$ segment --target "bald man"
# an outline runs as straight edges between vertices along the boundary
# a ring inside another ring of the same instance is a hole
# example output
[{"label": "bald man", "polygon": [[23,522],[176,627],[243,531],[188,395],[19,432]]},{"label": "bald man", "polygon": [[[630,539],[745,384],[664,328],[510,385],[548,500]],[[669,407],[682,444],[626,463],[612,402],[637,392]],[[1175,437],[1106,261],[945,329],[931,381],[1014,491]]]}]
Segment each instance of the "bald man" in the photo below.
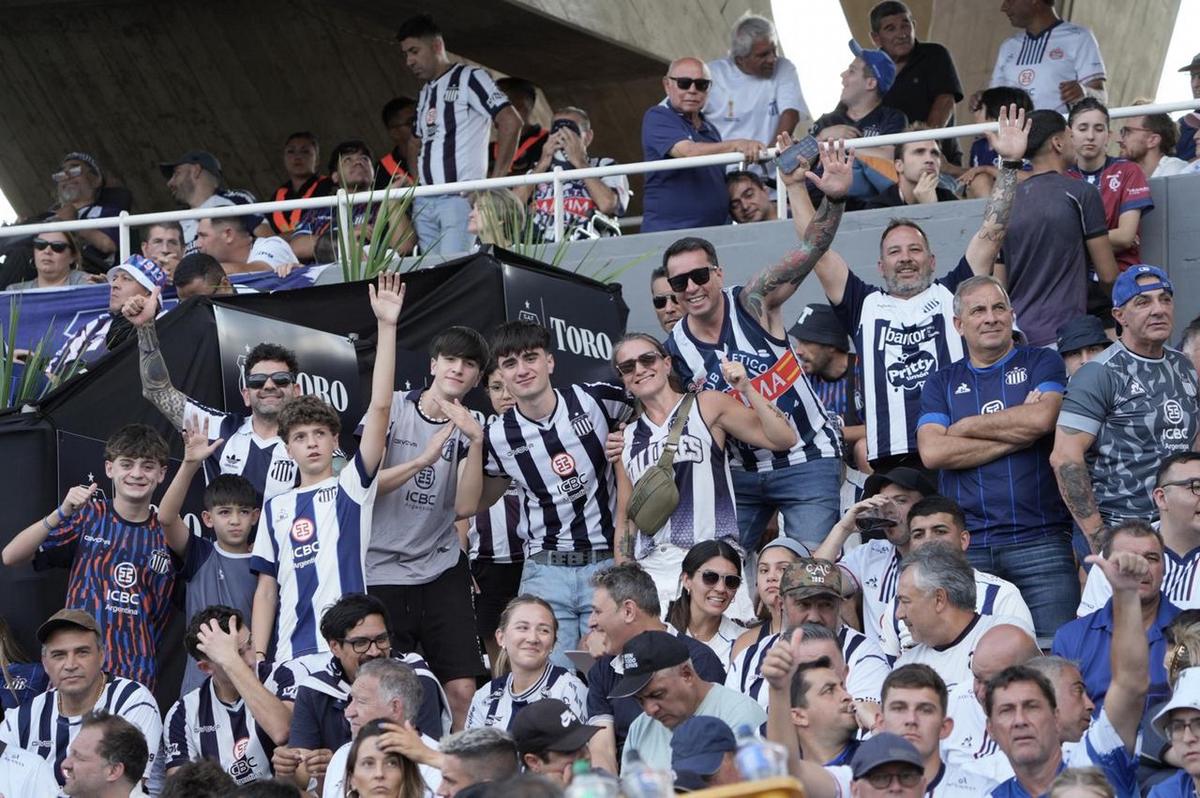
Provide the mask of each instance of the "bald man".
[{"label": "bald man", "polygon": [[[715,127],[709,123],[702,112],[712,82],[708,67],[699,59],[687,57],[673,61],[663,79],[666,101],[647,110],[643,118],[642,139],[644,161],[738,152],[749,162],[757,161],[765,146],[762,142],[744,139],[722,140]],[[642,232],[647,232],[723,225],[728,221],[729,205],[724,180],[725,167],[716,166],[647,173],[645,185]]]}]

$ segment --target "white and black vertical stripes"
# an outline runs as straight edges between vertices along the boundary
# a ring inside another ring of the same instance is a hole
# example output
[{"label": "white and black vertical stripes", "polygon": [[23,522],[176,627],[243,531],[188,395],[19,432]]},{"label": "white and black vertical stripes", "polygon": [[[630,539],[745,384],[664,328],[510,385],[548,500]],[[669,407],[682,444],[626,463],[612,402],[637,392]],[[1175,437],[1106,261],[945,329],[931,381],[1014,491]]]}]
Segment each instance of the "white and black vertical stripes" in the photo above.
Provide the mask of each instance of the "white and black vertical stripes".
[{"label": "white and black vertical stripes", "polygon": [[509,104],[507,98],[497,87],[484,69],[463,64],[454,64],[442,75],[424,85],[419,95],[415,131],[421,142],[418,170],[422,184],[429,185],[484,178],[487,174],[487,149],[491,120]]},{"label": "white and black vertical stripes", "polygon": [[524,541],[522,537],[522,513],[521,500],[517,491],[510,489],[502,498],[490,507],[478,513],[472,518],[468,535],[470,542],[470,559],[498,563],[518,563],[524,561]]}]

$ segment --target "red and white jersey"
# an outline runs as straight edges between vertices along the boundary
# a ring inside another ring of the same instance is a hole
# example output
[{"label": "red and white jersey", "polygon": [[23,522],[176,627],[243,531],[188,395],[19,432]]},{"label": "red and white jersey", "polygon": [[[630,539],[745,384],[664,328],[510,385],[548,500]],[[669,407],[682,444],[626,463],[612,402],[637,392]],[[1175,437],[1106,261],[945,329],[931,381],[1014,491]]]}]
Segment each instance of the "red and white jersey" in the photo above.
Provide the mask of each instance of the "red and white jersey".
[{"label": "red and white jersey", "polygon": [[[1108,228],[1112,230],[1118,226],[1120,216],[1127,211],[1140,210],[1144,215],[1155,207],[1145,175],[1138,165],[1125,159],[1108,157],[1101,169],[1091,172],[1085,172],[1076,167],[1068,170],[1070,176],[1082,179],[1096,187],[1100,192]],[[1135,239],[1133,246],[1114,254],[1121,271],[1141,262],[1139,241]]]}]

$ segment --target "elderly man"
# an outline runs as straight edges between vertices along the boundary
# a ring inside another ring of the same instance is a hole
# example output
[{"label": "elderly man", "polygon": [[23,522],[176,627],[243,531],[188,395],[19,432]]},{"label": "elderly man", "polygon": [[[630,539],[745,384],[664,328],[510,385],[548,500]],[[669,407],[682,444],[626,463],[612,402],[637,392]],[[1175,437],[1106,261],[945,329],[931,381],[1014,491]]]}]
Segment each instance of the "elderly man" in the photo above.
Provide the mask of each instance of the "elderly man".
[{"label": "elderly man", "polygon": [[267,270],[276,270],[298,264],[296,255],[286,241],[278,236],[256,238],[253,234],[254,228],[260,223],[261,217],[255,216],[211,218],[199,220],[196,236],[196,250],[218,259],[227,274],[234,274]]},{"label": "elderly man", "polygon": [[[221,193],[224,183],[221,165],[215,156],[205,151],[193,150],[186,153],[176,161],[159,163],[159,168],[173,198],[190,209],[220,207],[234,204],[234,201]],[[196,252],[195,240],[198,220],[190,219],[181,222],[186,253]]]},{"label": "elderly man", "polygon": [[[644,161],[738,152],[751,162],[757,160],[765,146],[761,141],[741,138],[724,140],[703,112],[712,80],[709,70],[700,59],[685,57],[671,63],[663,80],[666,102],[652,107],[644,114],[641,133]],[[714,166],[648,173],[646,177],[642,232],[724,225],[728,218],[728,204],[724,187],[724,167]]]},{"label": "elderly man", "polygon": [[664,332],[669,334],[675,325],[683,316],[683,310],[675,294],[671,289],[668,280],[666,268],[662,266],[656,266],[651,273],[651,298],[657,319]]},{"label": "elderly man", "polygon": [[1165,272],[1155,266],[1137,265],[1120,274],[1113,288],[1113,315],[1123,329],[1119,340],[1076,373],[1060,413],[1051,460],[1065,504],[1095,551],[1098,532],[1123,518],[1158,519],[1158,509],[1152,497],[1158,461],[1170,454],[1195,448],[1198,426],[1197,375],[1186,355],[1165,346],[1174,325],[1173,287]]},{"label": "elderly man", "polygon": [[1056,493],[1049,464],[1053,432],[1067,381],[1061,358],[1049,349],[1013,345],[1013,310],[1003,286],[992,276],[977,276],[960,283],[954,298],[954,323],[965,344],[968,356],[935,372],[924,384],[917,434],[919,450],[926,467],[939,470],[941,494],[959,498],[972,537],[967,556],[975,567],[1015,583],[1028,604],[1039,635],[1048,636],[1069,619],[1078,603],[1076,568],[1070,537],[1070,516]]},{"label": "elderly man", "polygon": [[[56,205],[40,217],[41,221],[69,221],[105,217],[116,217],[124,210],[129,210],[129,202],[120,202],[105,190],[105,180],[98,162],[92,155],[82,152],[72,152],[63,157],[59,169],[51,176],[55,186]],[[118,227],[74,231],[74,235],[80,240],[83,247],[82,257],[85,264],[90,264],[93,271],[102,272],[104,266],[111,265],[117,250]]]},{"label": "elderly man", "polygon": [[511,736],[504,731],[493,727],[481,727],[465,730],[445,737],[441,742],[441,780],[435,794],[440,798],[453,798],[468,787],[479,784],[502,781],[520,772],[516,746]]},{"label": "elderly man", "polygon": [[1107,337],[1102,321],[1094,316],[1084,315],[1076,318],[1059,327],[1057,333],[1056,348],[1063,361],[1068,379],[1072,377],[1084,363],[1091,361],[1111,345],[1112,340]]},{"label": "elderly man", "polygon": [[582,724],[574,713],[563,701],[553,698],[543,698],[527,704],[513,720],[509,729],[515,741],[522,764],[526,771],[544,776],[565,789],[570,782],[574,763],[579,760],[590,761],[589,742],[600,730],[599,726]]},{"label": "elderly man", "polygon": [[[921,141],[901,143],[894,146],[894,164],[897,175],[897,182],[865,203],[867,208],[892,208],[920,204],[930,204],[957,200],[957,195],[940,185],[942,158],[942,148],[936,140],[930,139]],[[912,132],[927,129],[923,124],[909,125],[906,132]]]},{"label": "elderly man", "polygon": [[153,757],[158,742],[150,743],[143,737],[139,728],[118,714],[103,710],[96,710],[83,717],[68,754],[61,764],[64,776],[63,793],[74,798],[137,798],[144,795],[141,786],[141,781]]},{"label": "elderly man", "polygon": [[751,699],[723,685],[704,680],[692,665],[689,647],[679,637],[664,631],[647,631],[628,641],[621,650],[622,678],[613,688],[609,698],[635,698],[642,708],[642,714],[631,724],[622,755],[622,766],[628,766],[635,750],[650,767],[665,769],[670,767],[672,730],[689,717],[704,715],[717,717],[735,729],[744,724],[757,728],[766,722],[766,713]]},{"label": "elderly man", "polygon": [[778,219],[777,208],[771,197],[763,178],[755,172],[746,170],[729,171],[725,176],[725,182],[729,198],[729,212],[734,221],[740,224],[765,221],[773,221]]},{"label": "elderly man", "polygon": [[141,254],[153,261],[166,272],[168,276],[173,278],[175,269],[184,254],[183,233],[181,225],[175,221],[151,225],[147,228],[141,244]]}]

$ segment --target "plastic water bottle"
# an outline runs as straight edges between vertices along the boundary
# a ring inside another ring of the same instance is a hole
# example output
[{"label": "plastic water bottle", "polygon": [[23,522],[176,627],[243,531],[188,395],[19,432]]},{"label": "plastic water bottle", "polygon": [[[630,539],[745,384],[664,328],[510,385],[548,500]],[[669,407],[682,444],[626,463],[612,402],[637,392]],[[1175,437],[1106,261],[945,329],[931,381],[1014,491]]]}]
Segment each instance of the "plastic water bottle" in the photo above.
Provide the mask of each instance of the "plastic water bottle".
[{"label": "plastic water bottle", "polygon": [[622,769],[621,782],[621,791],[624,798],[670,798],[675,794],[672,776],[669,772],[656,769],[644,762],[635,750],[629,756],[629,763]]},{"label": "plastic water bottle", "polygon": [[618,784],[615,778],[605,776],[591,770],[589,763],[584,760],[577,760],[573,766],[572,782],[565,791],[565,798],[618,798],[620,792]]},{"label": "plastic water bottle", "polygon": [[743,725],[738,728],[736,736],[737,746],[735,761],[742,778],[749,781],[787,775],[787,759],[786,750],[782,745],[762,739],[750,725]]}]

